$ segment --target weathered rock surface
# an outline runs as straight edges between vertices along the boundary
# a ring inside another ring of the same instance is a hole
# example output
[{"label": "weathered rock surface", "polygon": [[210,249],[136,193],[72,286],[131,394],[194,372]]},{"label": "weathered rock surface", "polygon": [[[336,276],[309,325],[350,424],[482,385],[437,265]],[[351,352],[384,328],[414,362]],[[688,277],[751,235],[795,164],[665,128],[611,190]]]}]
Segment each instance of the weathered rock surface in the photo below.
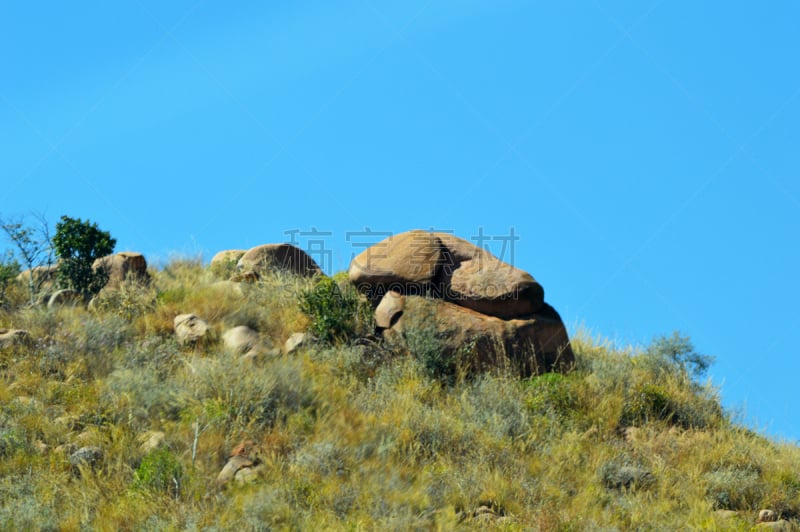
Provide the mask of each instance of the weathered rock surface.
[{"label": "weathered rock surface", "polygon": [[97,259],[93,264],[93,268],[95,271],[101,268],[105,268],[109,276],[106,287],[116,288],[129,277],[141,282],[149,282],[149,276],[147,269],[147,263],[145,258],[141,253],[135,252],[120,252]]},{"label": "weathered rock surface", "polygon": [[391,345],[408,346],[408,337],[414,335],[429,335],[437,344],[444,359],[451,359],[469,372],[510,366],[524,376],[556,370],[563,371],[570,369],[574,363],[574,357],[564,328],[559,316],[552,307],[546,306],[538,313],[523,319],[505,320],[477,312],[450,302],[417,296],[402,296],[398,292],[385,295],[376,312],[376,319],[386,341]]},{"label": "weathered rock surface", "polygon": [[259,274],[269,271],[282,271],[308,277],[323,273],[316,263],[305,251],[290,244],[266,244],[249,249],[238,261],[237,268],[240,274],[251,273]]},{"label": "weathered rock surface", "polygon": [[390,290],[406,295],[423,295],[427,293],[437,298],[450,301],[485,314],[506,319],[524,317],[541,309],[544,304],[544,291],[540,284],[528,273],[502,261],[490,253],[465,240],[446,233],[430,232],[416,230],[392,236],[368,248],[352,260],[349,271],[350,280],[374,301],[378,301]]},{"label": "weathered rock surface", "polygon": [[770,522],[761,522],[757,524],[754,528],[760,530],[772,530],[782,532],[792,532],[800,530],[800,526],[793,522],[783,519],[778,520]]},{"label": "weathered rock surface", "polygon": [[196,343],[205,337],[209,329],[208,323],[204,320],[193,314],[182,314],[174,317],[174,328],[178,342],[182,345],[190,345]]}]

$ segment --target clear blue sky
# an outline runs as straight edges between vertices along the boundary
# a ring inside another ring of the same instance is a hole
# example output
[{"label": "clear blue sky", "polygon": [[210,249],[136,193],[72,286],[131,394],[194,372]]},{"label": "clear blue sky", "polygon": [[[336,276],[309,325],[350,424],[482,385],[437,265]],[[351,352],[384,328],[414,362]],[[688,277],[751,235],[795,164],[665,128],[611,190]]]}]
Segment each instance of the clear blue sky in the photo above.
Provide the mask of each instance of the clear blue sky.
[{"label": "clear blue sky", "polygon": [[[176,254],[210,257],[215,251],[288,240],[287,230],[325,231],[334,271],[345,268],[359,238],[346,233],[435,227],[465,237],[518,235],[513,262],[536,277],[573,332],[580,324],[616,342],[641,344],[676,329],[690,335],[700,352],[718,356],[712,374],[726,404],[753,426],[779,438],[800,439],[799,375],[800,291],[800,5],[796,2],[540,2],[508,0],[299,1],[239,2],[121,0],[117,2],[0,2],[0,215],[44,212],[53,224],[61,214],[92,219],[118,239],[118,249],[142,251],[154,263]],[[502,240],[486,242],[500,255]]]}]

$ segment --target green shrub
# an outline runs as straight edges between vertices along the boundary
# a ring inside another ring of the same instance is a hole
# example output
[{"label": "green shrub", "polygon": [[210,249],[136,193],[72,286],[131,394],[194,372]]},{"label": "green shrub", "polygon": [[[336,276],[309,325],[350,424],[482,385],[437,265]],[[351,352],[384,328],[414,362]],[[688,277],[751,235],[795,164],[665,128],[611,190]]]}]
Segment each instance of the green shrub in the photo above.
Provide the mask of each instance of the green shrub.
[{"label": "green shrub", "polygon": [[346,342],[355,338],[359,332],[364,332],[360,325],[364,324],[366,311],[365,304],[361,302],[355,288],[348,282],[338,283],[336,278],[326,277],[319,277],[311,288],[301,291],[300,296],[300,310],[311,318],[310,332],[320,341],[330,344]]},{"label": "green shrub", "polygon": [[167,493],[177,498],[181,492],[183,479],[183,469],[181,464],[168,448],[160,448],[145,455],[135,472],[134,483],[134,488],[157,493]]},{"label": "green shrub", "polygon": [[109,232],[100,230],[96,223],[63,216],[56,226],[56,232],[53,238],[53,246],[59,259],[58,272],[59,281],[65,287],[75,290],[86,297],[92,296],[101,290],[108,280],[109,273],[103,268],[93,269],[93,264],[95,260],[112,253],[117,241],[111,237]]}]

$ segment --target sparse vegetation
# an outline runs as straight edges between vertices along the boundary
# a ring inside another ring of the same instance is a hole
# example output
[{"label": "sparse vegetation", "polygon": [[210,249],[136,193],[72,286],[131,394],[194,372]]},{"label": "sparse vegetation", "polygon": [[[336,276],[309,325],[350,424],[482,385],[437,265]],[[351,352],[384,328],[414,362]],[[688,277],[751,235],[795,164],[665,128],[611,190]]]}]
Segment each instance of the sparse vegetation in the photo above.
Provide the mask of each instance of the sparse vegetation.
[{"label": "sparse vegetation", "polygon": [[[467,529],[539,530],[750,529],[759,508],[772,508],[785,520],[800,517],[800,448],[775,442],[734,424],[720,406],[716,390],[698,380],[710,362],[679,335],[657,340],[642,350],[617,350],[580,332],[572,341],[578,365],[570,374],[547,374],[522,380],[503,370],[464,377],[437,354],[435,334],[420,329],[403,354],[366,337],[372,330],[367,311],[342,278],[309,280],[283,275],[263,275],[256,283],[224,284],[198,260],[174,261],[153,273],[150,287],[125,283],[115,292],[102,292],[89,311],[82,307],[40,308],[19,304],[0,307],[0,328],[27,329],[31,342],[0,347],[0,529],[300,529],[304,530]],[[245,361],[219,345],[221,331],[246,324],[279,346],[292,332],[310,330],[321,340],[296,354]],[[252,440],[258,473],[250,483],[229,482],[223,488],[215,481],[233,448],[244,440]],[[194,313],[208,321],[217,334],[200,347],[180,347],[173,337],[172,320],[178,313]],[[75,468],[69,456],[85,446],[103,449],[96,462]],[[161,431],[165,439],[158,448],[141,448],[141,435]],[[737,518],[724,520],[714,510],[740,511]]]}]

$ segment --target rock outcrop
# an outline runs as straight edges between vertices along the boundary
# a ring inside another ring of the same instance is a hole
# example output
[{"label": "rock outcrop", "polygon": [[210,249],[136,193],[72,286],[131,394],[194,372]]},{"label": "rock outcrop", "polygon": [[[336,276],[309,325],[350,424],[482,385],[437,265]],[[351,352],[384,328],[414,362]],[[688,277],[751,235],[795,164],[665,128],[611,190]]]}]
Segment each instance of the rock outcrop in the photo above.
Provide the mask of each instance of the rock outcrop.
[{"label": "rock outcrop", "polygon": [[466,371],[480,371],[509,364],[524,376],[551,371],[568,371],[574,364],[574,357],[563,322],[554,308],[544,302],[544,289],[530,274],[502,261],[487,251],[450,234],[415,230],[391,237],[367,249],[352,260],[348,277],[375,305],[376,326],[390,344],[408,346],[408,339],[416,334],[427,334],[439,345],[442,357],[456,361]]},{"label": "rock outcrop", "polygon": [[266,244],[252,248],[242,255],[237,264],[237,270],[242,275],[250,273],[258,275],[270,271],[281,271],[303,276],[310,277],[322,273],[321,269],[307,253],[301,249],[289,244]]},{"label": "rock outcrop", "polygon": [[350,280],[364,293],[376,302],[391,290],[404,295],[431,295],[436,298],[450,301],[485,314],[507,319],[522,317],[537,312],[544,305],[544,291],[540,284],[528,273],[502,261],[490,253],[467,241],[449,234],[416,230],[392,236],[368,248],[352,260],[349,270]]},{"label": "rock outcrop", "polygon": [[150,279],[147,270],[147,263],[145,258],[141,253],[135,252],[119,252],[95,260],[92,267],[95,271],[101,268],[105,268],[109,275],[106,287],[112,288],[117,287],[125,280],[130,277],[142,282],[146,282]]}]

